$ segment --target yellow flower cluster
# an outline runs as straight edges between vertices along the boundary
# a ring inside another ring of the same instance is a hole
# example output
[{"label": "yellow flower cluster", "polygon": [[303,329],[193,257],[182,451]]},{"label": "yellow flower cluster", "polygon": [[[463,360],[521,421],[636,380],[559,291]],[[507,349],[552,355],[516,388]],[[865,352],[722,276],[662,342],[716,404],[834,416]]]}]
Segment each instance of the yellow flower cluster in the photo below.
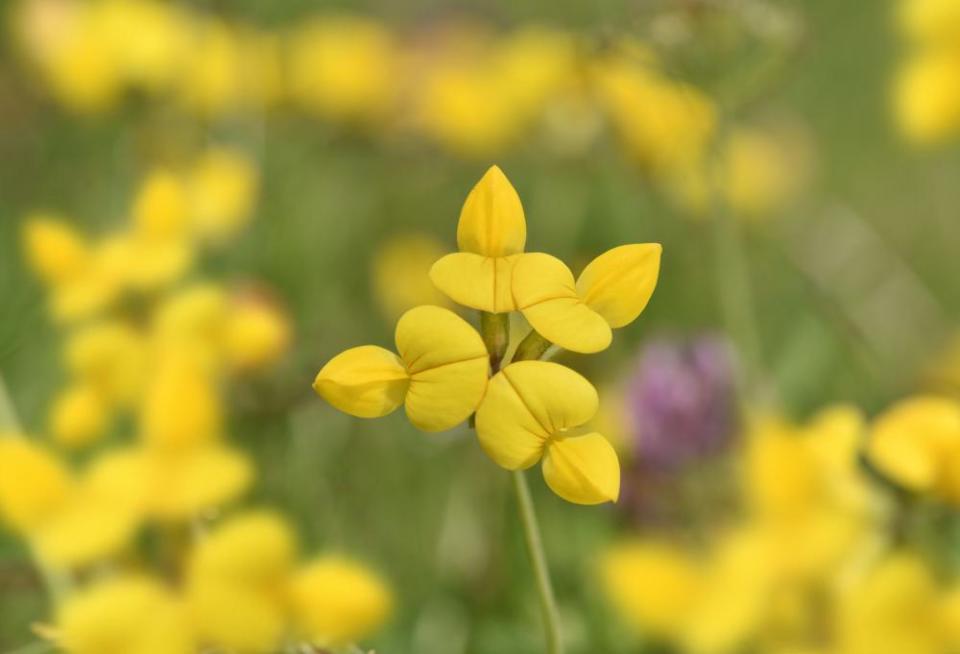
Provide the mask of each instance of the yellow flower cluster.
[{"label": "yellow flower cluster", "polygon": [[950,139],[960,133],[960,0],[899,0],[899,22],[909,46],[909,51],[896,79],[894,98],[896,113],[903,132],[911,140],[919,144],[930,144]]},{"label": "yellow flower cluster", "polygon": [[642,633],[676,645],[684,652],[711,654],[741,651],[745,646],[766,652],[801,652],[815,654],[943,654],[960,646],[960,583],[944,583],[923,553],[888,538],[894,508],[860,465],[861,451],[883,473],[914,490],[943,490],[945,499],[956,501],[946,488],[946,471],[934,471],[920,462],[942,461],[944,441],[960,440],[960,411],[955,403],[920,397],[893,408],[868,425],[858,411],[844,406],[826,409],[803,427],[772,419],[759,420],[749,431],[737,464],[742,517],[731,525],[709,526],[708,547],[652,531],[605,551],[600,564],[607,595],[626,621]]},{"label": "yellow flower cluster", "polygon": [[597,55],[571,33],[536,25],[496,37],[478,25],[463,23],[444,25],[425,38],[403,39],[376,20],[354,15],[330,14],[305,18],[295,27],[270,31],[248,25],[230,24],[214,16],[155,0],[26,0],[20,5],[17,24],[22,48],[48,88],[66,107],[83,112],[105,111],[118,104],[130,90],[146,94],[207,118],[291,105],[325,120],[414,131],[461,155],[486,158],[538,131],[554,136],[560,149],[582,148],[594,139],[605,115],[639,159],[652,168],[677,165],[696,156],[714,130],[714,109],[711,101],[695,88],[669,80],[651,57],[631,43]]},{"label": "yellow flower cluster", "polygon": [[[529,468],[542,459],[544,477],[550,488],[566,500],[587,505],[618,499],[620,474],[618,458],[607,440],[597,432],[577,433],[599,411],[597,391],[583,376],[559,364],[538,360],[551,346],[584,353],[598,352],[610,346],[613,329],[626,326],[639,316],[653,293],[659,272],[660,244],[638,244],[616,247],[593,260],[576,280],[563,262],[544,253],[525,253],[526,225],[523,208],[516,191],[499,168],[493,166],[467,196],[458,222],[457,239],[460,251],[437,259],[428,274],[438,289],[458,304],[480,311],[483,336],[452,310],[431,305],[412,308],[399,318],[396,329],[396,353],[373,345],[352,348],[336,356],[320,370],[313,385],[318,394],[340,410],[361,417],[381,417],[403,405],[413,425],[428,432],[450,429],[473,415],[480,445],[497,464],[511,471]],[[512,362],[502,366],[509,343],[509,314],[518,310],[530,325],[529,335],[517,346]]]},{"label": "yellow flower cluster", "polygon": [[254,511],[236,512],[221,520],[218,516],[242,496],[254,480],[254,466],[247,455],[227,442],[225,393],[230,380],[268,368],[283,355],[290,339],[290,320],[264,292],[233,291],[218,283],[187,276],[202,246],[233,236],[252,213],[257,194],[257,171],[253,162],[234,150],[213,149],[181,170],[156,170],[145,177],[124,223],[96,240],[79,234],[67,220],[36,214],[24,222],[25,257],[48,288],[53,314],[66,328],[63,351],[66,383],[49,410],[48,438],[41,440],[17,433],[0,433],[0,522],[22,536],[52,583],[57,603],[52,637],[69,654],[174,654],[222,649],[238,652],[263,652],[293,639],[334,646],[365,635],[384,620],[392,600],[378,577],[342,557],[321,556],[299,565],[292,531],[278,514]]},{"label": "yellow flower cluster", "polygon": [[295,27],[270,30],[225,21],[211,15],[156,0],[22,0],[17,22],[22,49],[48,90],[69,109],[85,113],[110,110],[134,91],[208,120],[292,107],[324,121],[389,134],[416,134],[463,158],[488,159],[535,137],[555,152],[584,153],[605,130],[612,133],[632,160],[687,207],[702,213],[710,207],[714,193],[745,215],[765,214],[789,197],[803,175],[789,151],[793,144],[772,131],[755,128],[720,139],[720,156],[710,155],[717,135],[718,107],[702,90],[669,77],[651,50],[627,37],[600,48],[574,33],[536,25],[497,35],[472,22],[441,24],[426,37],[404,38],[376,20],[357,15],[326,14],[305,18]]}]

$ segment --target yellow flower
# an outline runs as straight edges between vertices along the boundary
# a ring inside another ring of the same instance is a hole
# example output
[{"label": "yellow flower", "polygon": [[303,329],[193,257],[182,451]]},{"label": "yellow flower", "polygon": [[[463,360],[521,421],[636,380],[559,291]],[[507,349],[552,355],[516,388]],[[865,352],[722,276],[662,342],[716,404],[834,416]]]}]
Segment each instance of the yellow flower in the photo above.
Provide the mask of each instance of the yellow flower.
[{"label": "yellow flower", "polygon": [[72,484],[69,473],[52,453],[24,438],[11,434],[0,433],[0,516],[10,527],[24,533],[31,532],[46,521],[62,506],[69,496]]},{"label": "yellow flower", "polygon": [[141,438],[148,446],[169,450],[178,450],[212,442],[220,438],[222,427],[222,408],[215,381],[208,370],[191,356],[178,352],[169,352],[161,363],[146,391],[145,401],[141,413]]},{"label": "yellow flower", "polygon": [[161,520],[178,520],[191,519],[208,511],[222,506],[241,495],[249,486],[253,478],[253,467],[250,459],[238,451],[224,446],[213,445],[173,454],[147,453],[144,460],[150,493],[150,510]]},{"label": "yellow flower", "polygon": [[950,502],[960,502],[960,404],[950,399],[931,396],[918,396],[900,402],[881,414],[873,424],[867,445],[867,455],[872,464],[896,483],[914,492],[934,494]]},{"label": "yellow flower", "polygon": [[157,304],[152,316],[151,333],[157,350],[195,356],[209,363],[212,368],[221,359],[227,319],[230,309],[226,293],[219,285],[209,282],[200,282],[189,285],[167,294]]},{"label": "yellow flower", "polygon": [[56,625],[58,644],[69,654],[191,654],[196,651],[194,639],[181,604],[168,589],[159,582],[146,577],[132,576],[120,576],[101,581],[69,598],[57,612]]},{"label": "yellow flower", "polygon": [[35,214],[26,219],[23,232],[24,249],[29,263],[39,277],[51,287],[50,307],[56,320],[69,321],[85,318],[108,306],[116,297],[120,288],[120,281],[90,247],[86,240],[59,217],[43,214]]},{"label": "yellow flower", "polygon": [[181,102],[185,108],[205,117],[220,115],[243,106],[244,96],[243,47],[235,30],[217,19],[201,21],[195,28],[190,46],[189,66],[183,67],[178,90]]},{"label": "yellow flower", "polygon": [[955,0],[899,0],[898,5],[898,17],[901,28],[909,37],[922,42],[956,42],[956,38],[960,35],[960,3]]},{"label": "yellow flower", "polygon": [[240,452],[221,445],[210,445],[174,452],[165,452],[152,449],[132,448],[117,449],[99,458],[87,476],[87,484],[100,494],[122,499],[130,509],[161,521],[178,521],[189,520],[224,506],[244,492],[252,482],[253,468],[249,459]]},{"label": "yellow flower", "polygon": [[290,320],[276,307],[271,305],[267,300],[251,296],[239,299],[231,309],[227,320],[224,343],[228,362],[234,369],[245,371],[260,369],[278,360],[288,346],[291,336]]},{"label": "yellow flower", "polygon": [[46,565],[54,568],[65,569],[82,567],[104,560],[118,553],[130,543],[140,523],[140,512],[126,498],[103,494],[96,488],[81,484],[65,503],[46,521],[31,533],[30,540],[38,558]]},{"label": "yellow flower", "polygon": [[198,634],[204,642],[236,652],[262,652],[276,648],[282,639],[286,625],[284,607],[284,586],[293,566],[295,547],[289,528],[279,516],[271,512],[257,511],[234,516],[211,532],[192,553],[188,577],[188,599]]},{"label": "yellow flower", "polygon": [[135,289],[153,289],[173,281],[183,274],[192,262],[193,249],[189,239],[189,199],[184,182],[179,176],[167,170],[160,169],[152,172],[145,178],[134,202],[132,219],[133,227],[129,234],[117,235],[107,241],[117,262],[130,286]]},{"label": "yellow flower", "polygon": [[24,223],[23,236],[24,248],[29,264],[37,275],[46,283],[53,285],[69,283],[84,273],[90,259],[90,252],[83,238],[61,217],[44,214],[36,214],[28,217]]},{"label": "yellow flower", "polygon": [[517,193],[499,167],[493,165],[470,192],[462,208],[457,229],[457,238],[460,252],[447,255],[435,263],[430,272],[431,279],[441,291],[459,304],[490,313],[508,312],[516,309],[511,288],[511,269],[519,254],[523,252],[526,239],[526,226],[523,209]]},{"label": "yellow flower", "polygon": [[946,650],[937,614],[938,594],[930,572],[916,555],[904,551],[890,555],[841,596],[837,622],[837,651],[843,654],[938,654]]},{"label": "yellow flower", "polygon": [[457,425],[473,413],[482,398],[487,385],[488,353],[479,334],[465,321],[449,310],[431,306],[422,306],[409,311],[398,320],[395,337],[399,356],[383,348],[371,345],[352,348],[335,357],[322,368],[314,382],[316,392],[338,409],[355,416],[371,418],[387,415],[403,404],[412,423],[423,431],[441,431]]},{"label": "yellow flower", "polygon": [[290,585],[290,593],[295,622],[299,632],[321,647],[339,647],[364,638],[378,628],[387,618],[392,608],[392,596],[385,583],[371,571],[352,561],[336,556],[324,556],[316,559],[295,573]]},{"label": "yellow flower", "polygon": [[191,216],[194,231],[203,238],[220,241],[230,237],[243,227],[253,212],[259,189],[258,171],[250,159],[238,151],[226,148],[215,148],[207,151],[192,167],[188,180]]},{"label": "yellow flower", "polygon": [[931,144],[947,139],[960,131],[960,48],[955,47],[931,49],[915,55],[903,66],[895,83],[894,94],[895,109],[901,127],[907,138],[918,144]]},{"label": "yellow flower", "polygon": [[332,118],[363,121],[385,115],[389,112],[395,92],[397,54],[391,38],[382,26],[360,17],[343,16],[335,17],[329,16],[307,24],[294,35],[291,50],[290,77],[294,95],[305,108]]},{"label": "yellow flower", "polygon": [[647,632],[654,636],[678,638],[701,591],[702,582],[700,566],[677,547],[658,542],[637,541],[620,544],[605,553],[601,562],[601,569],[605,590],[613,605],[632,626],[642,633]]},{"label": "yellow flower", "polygon": [[727,203],[739,216],[756,219],[776,210],[792,199],[804,181],[809,166],[803,151],[803,143],[799,136],[786,133],[777,134],[756,129],[741,128],[730,133],[724,144],[720,164],[720,187]]},{"label": "yellow flower", "polygon": [[612,329],[623,327],[636,319],[646,306],[657,284],[662,247],[658,244],[633,244],[616,247],[597,257],[586,267],[575,282],[569,269],[562,261],[544,253],[525,254],[518,258],[513,267],[513,294],[518,308],[533,328],[548,341],[571,351],[587,353],[598,352],[608,347],[612,339]]},{"label": "yellow flower", "polygon": [[69,27],[61,32],[59,41],[49,53],[45,69],[52,90],[67,107],[79,112],[92,113],[108,109],[119,99],[122,89],[121,57],[117,57],[104,25],[97,20],[95,13],[88,5],[71,19]]},{"label": "yellow flower", "polygon": [[448,303],[446,297],[438,291],[428,276],[430,268],[444,253],[444,246],[432,237],[424,234],[405,234],[390,238],[378,248],[373,258],[371,275],[374,296],[386,317],[394,320],[411,308],[424,304],[442,306]]},{"label": "yellow flower", "polygon": [[187,52],[187,35],[184,24],[186,19],[179,10],[168,5],[147,0],[109,0],[95,4],[94,17],[103,27],[124,81],[152,92],[166,91],[179,73]]},{"label": "yellow flower", "polygon": [[531,467],[543,457],[543,475],[549,487],[562,498],[578,504],[595,504],[618,500],[620,485],[620,469],[616,453],[606,439],[596,432],[575,436],[567,432],[588,422],[597,413],[599,400],[594,387],[579,374],[561,365],[539,361],[522,361],[508,365],[491,379],[485,397],[476,413],[476,430],[481,446],[498,465],[509,470],[521,470]]},{"label": "yellow flower", "polygon": [[630,153],[655,174],[674,174],[697,165],[701,161],[715,130],[716,112],[710,100],[697,89],[662,77],[645,62],[636,62],[625,56],[616,56],[598,65],[595,70],[595,83],[598,96]]},{"label": "yellow flower", "polygon": [[90,385],[81,383],[72,386],[63,391],[55,401],[50,413],[49,424],[50,433],[59,444],[69,447],[82,447],[93,443],[103,435],[110,417],[110,412],[99,393]]}]

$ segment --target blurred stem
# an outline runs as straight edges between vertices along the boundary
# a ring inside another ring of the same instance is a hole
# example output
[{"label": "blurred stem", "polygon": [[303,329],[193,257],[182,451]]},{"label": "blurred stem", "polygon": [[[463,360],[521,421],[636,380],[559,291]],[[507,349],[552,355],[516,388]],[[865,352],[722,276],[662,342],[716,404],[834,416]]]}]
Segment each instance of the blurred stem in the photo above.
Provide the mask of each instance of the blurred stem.
[{"label": "blurred stem", "polygon": [[762,357],[751,284],[738,223],[722,206],[723,200],[717,197],[714,221],[718,292],[726,328],[741,354],[743,374],[741,394],[752,398],[759,389],[762,377]]},{"label": "blurred stem", "polygon": [[531,329],[530,333],[520,342],[513,357],[513,361],[532,360],[540,359],[551,347],[551,343],[545,339],[535,330]]},{"label": "blurred stem", "polygon": [[562,645],[559,615],[544,552],[540,531],[525,474],[521,469],[511,472],[520,516],[523,526],[527,550],[534,574],[543,617],[546,643],[545,654],[562,654],[563,649]]},{"label": "blurred stem", "polygon": [[22,433],[22,426],[8,391],[3,375],[0,373],[0,430],[7,430],[17,433]]},{"label": "blurred stem", "polygon": [[486,347],[490,355],[490,365],[492,374],[496,374],[500,369],[501,364],[509,343],[509,313],[497,313],[481,312],[481,334]]}]

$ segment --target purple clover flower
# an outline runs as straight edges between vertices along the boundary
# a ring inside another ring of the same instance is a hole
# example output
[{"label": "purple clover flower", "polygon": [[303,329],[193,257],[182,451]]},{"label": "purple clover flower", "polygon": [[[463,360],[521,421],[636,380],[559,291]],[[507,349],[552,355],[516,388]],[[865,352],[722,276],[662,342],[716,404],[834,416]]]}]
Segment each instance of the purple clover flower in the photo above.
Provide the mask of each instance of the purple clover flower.
[{"label": "purple clover flower", "polygon": [[640,354],[638,367],[628,383],[626,395],[626,410],[629,431],[635,440],[638,464],[642,469],[667,472],[707,457],[723,449],[731,439],[736,427],[735,365],[732,350],[723,338],[713,335],[702,335],[686,339],[662,339],[647,345]]}]

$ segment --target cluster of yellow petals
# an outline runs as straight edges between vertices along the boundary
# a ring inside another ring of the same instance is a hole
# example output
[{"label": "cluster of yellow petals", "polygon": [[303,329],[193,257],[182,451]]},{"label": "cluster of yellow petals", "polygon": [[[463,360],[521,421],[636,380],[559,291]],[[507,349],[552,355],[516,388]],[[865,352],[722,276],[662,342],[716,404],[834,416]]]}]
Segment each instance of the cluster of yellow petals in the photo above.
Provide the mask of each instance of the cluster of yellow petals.
[{"label": "cluster of yellow petals", "polygon": [[[268,294],[255,288],[233,291],[213,281],[183,281],[202,245],[232,236],[252,212],[257,174],[250,161],[231,150],[216,148],[177,173],[159,169],[144,180],[124,224],[95,243],[81,237],[64,221],[32,217],[24,223],[26,257],[48,289],[56,308],[95,287],[97,302],[84,301],[55,316],[68,322],[62,349],[66,383],[48,411],[49,439],[32,438],[20,433],[0,433],[0,524],[21,536],[49,578],[71,580],[59,595],[50,637],[68,654],[189,654],[215,650],[252,653],[277,650],[289,642],[304,642],[316,647],[341,647],[372,632],[387,618],[393,600],[384,582],[365,567],[340,556],[324,555],[300,563],[293,533],[279,514],[263,511],[233,513],[221,519],[252,485],[255,471],[250,457],[228,441],[226,390],[242,376],[267,369],[283,355],[290,340],[290,321]],[[162,556],[138,546],[153,539],[161,543]],[[429,382],[428,362],[416,368]],[[418,347],[416,342],[402,341],[402,352]],[[124,293],[137,301],[119,302]],[[63,451],[86,449],[82,456]]]},{"label": "cluster of yellow petals", "polygon": [[21,48],[52,95],[71,110],[88,113],[114,109],[131,91],[203,117],[244,114],[291,106],[323,120],[417,134],[460,156],[486,159],[540,133],[559,151],[585,152],[603,131],[605,121],[642,166],[658,170],[687,164],[705,148],[716,124],[713,102],[697,88],[672,80],[652,57],[635,57],[636,45],[627,39],[617,39],[613,47],[597,48],[574,33],[538,23],[498,35],[486,25],[462,19],[432,26],[429,34],[403,35],[380,20],[359,14],[329,12],[300,17],[295,26],[270,28],[234,21],[156,0],[21,0],[14,24]]},{"label": "cluster of yellow petals", "polygon": [[922,395],[905,399],[887,409],[874,420],[866,449],[867,459],[878,471],[900,487],[914,493],[935,497],[952,504],[960,503],[960,403],[951,398],[929,395]]},{"label": "cluster of yellow petals", "polygon": [[71,322],[82,320],[110,307],[125,294],[161,289],[175,282],[187,272],[200,246],[221,241],[240,230],[252,214],[258,193],[259,179],[255,165],[241,152],[228,148],[212,148],[180,170],[157,168],[145,176],[131,204],[125,227],[93,239],[78,232],[66,218],[41,211],[29,217],[23,229],[24,248],[30,265],[50,290],[51,312],[58,321]]},{"label": "cluster of yellow petals", "polygon": [[918,144],[938,143],[955,137],[960,131],[960,17],[960,3],[956,0],[899,0],[899,18],[902,30],[909,45],[909,51],[898,72],[894,86],[894,109],[905,137]]},{"label": "cluster of yellow petals", "polygon": [[174,583],[140,572],[128,572],[99,580],[68,598],[58,609],[53,632],[58,643],[69,654],[188,654],[214,649],[246,654],[273,651],[290,642],[303,642],[315,647],[343,647],[372,632],[386,620],[392,607],[393,597],[382,579],[369,569],[340,555],[328,554],[300,562],[295,536],[285,521],[272,511],[254,510],[232,516],[212,530],[189,553],[182,583]]},{"label": "cluster of yellow petals", "polygon": [[[678,646],[683,651],[713,653],[738,651],[751,646],[763,651],[803,651],[851,654],[947,651],[942,630],[925,627],[938,619],[950,596],[946,589],[936,589],[931,572],[915,554],[889,547],[882,538],[888,514],[887,504],[858,461],[869,429],[862,415],[852,407],[840,406],[826,409],[805,425],[797,426],[775,417],[756,420],[734,465],[741,471],[740,519],[731,524],[705,524],[709,546],[683,542],[652,527],[634,539],[614,546],[602,554],[600,570],[608,596],[628,624],[647,634]],[[937,647],[916,648],[909,645],[937,638]]]},{"label": "cluster of yellow petals", "polygon": [[[620,471],[616,453],[602,434],[577,432],[597,414],[599,401],[596,391],[583,376],[559,364],[541,361],[516,361],[491,373],[491,362],[503,355],[489,351],[480,333],[449,309],[433,306],[421,306],[408,310],[398,321],[395,338],[397,353],[372,345],[352,348],[332,358],[318,373],[313,389],[336,408],[355,416],[369,418],[384,416],[404,404],[412,424],[425,431],[448,430],[475,414],[477,436],[484,450],[500,466],[513,471],[529,468],[542,459],[544,480],[560,496],[574,503],[593,504],[618,500]],[[653,292],[658,277],[661,248],[659,244],[635,244],[612,249],[589,264],[576,282],[565,264],[546,254],[526,253],[526,221],[519,195],[501,170],[494,165],[469,193],[461,211],[457,232],[458,252],[440,257],[430,269],[430,279],[450,300],[490,315],[520,311],[538,337],[559,347],[578,352],[597,352],[611,345],[612,329],[626,326],[643,311]]]}]

